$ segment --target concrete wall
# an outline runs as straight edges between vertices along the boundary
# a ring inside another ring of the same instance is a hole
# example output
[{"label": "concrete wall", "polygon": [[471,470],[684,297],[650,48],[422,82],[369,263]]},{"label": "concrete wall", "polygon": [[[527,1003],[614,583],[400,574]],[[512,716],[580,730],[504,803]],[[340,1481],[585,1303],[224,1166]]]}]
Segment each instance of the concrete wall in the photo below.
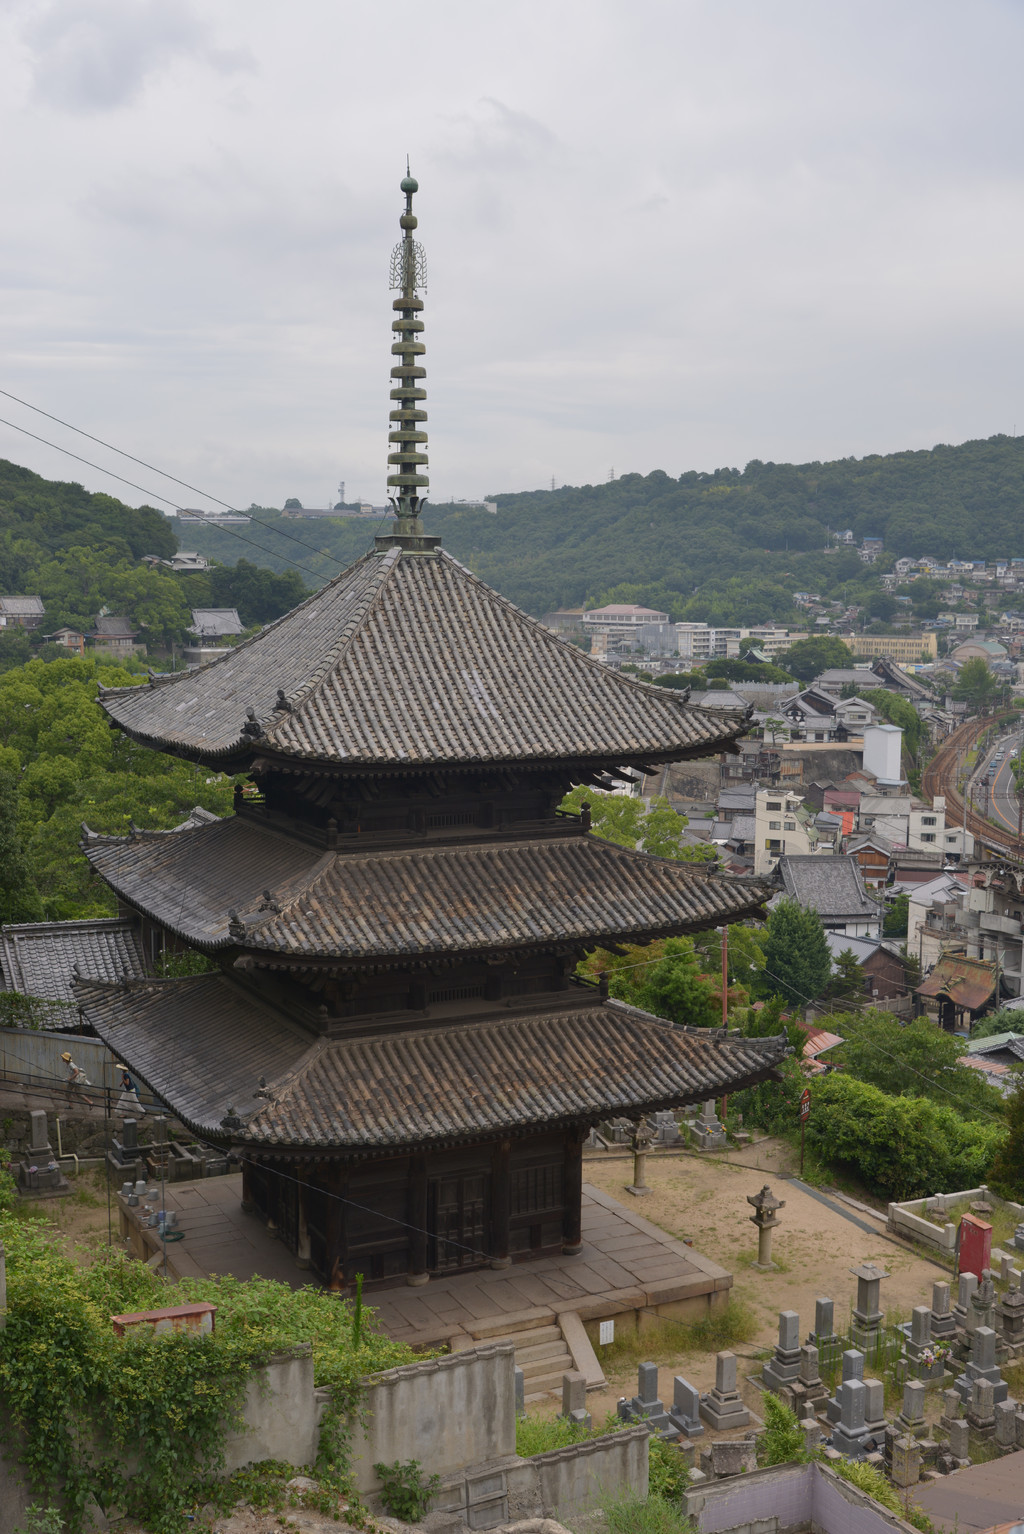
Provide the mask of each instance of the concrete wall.
[{"label": "concrete wall", "polygon": [[646,1498],[649,1486],[649,1433],[641,1427],[572,1445],[566,1448],[533,1457],[528,1463],[536,1467],[539,1479],[540,1498],[544,1517],[560,1518],[565,1514],[596,1508],[606,1496],[620,1496],[629,1493]]},{"label": "concrete wall", "polygon": [[801,1529],[827,1530],[829,1534],[910,1534],[911,1526],[822,1464],[780,1465],[704,1485],[684,1494],[686,1511],[695,1521],[700,1534],[784,1534]]},{"label": "concrete wall", "polygon": [[1010,1211],[1018,1222],[1024,1220],[1024,1206],[1001,1198],[984,1186],[978,1188],[936,1195],[927,1198],[888,1204],[887,1228],[891,1231],[921,1242],[945,1253],[951,1253],[955,1250],[957,1226],[948,1220],[940,1224],[941,1214],[928,1212],[930,1206],[934,1211],[938,1205],[943,1212],[964,1200],[983,1200]]},{"label": "concrete wall", "polygon": [[366,1421],[353,1436],[352,1457],[356,1487],[362,1494],[373,1494],[380,1488],[372,1465],[417,1458],[427,1472],[444,1476],[515,1453],[514,1350],[512,1343],[490,1343],[424,1362],[400,1367],[374,1376],[368,1381]]},{"label": "concrete wall", "polygon": [[314,1390],[312,1353],[309,1344],[302,1344],[270,1358],[265,1366],[254,1372],[248,1383],[242,1412],[247,1426],[245,1430],[229,1433],[225,1443],[225,1474],[230,1474],[246,1464],[263,1459],[278,1459],[300,1467],[311,1464],[316,1457],[322,1396]]}]

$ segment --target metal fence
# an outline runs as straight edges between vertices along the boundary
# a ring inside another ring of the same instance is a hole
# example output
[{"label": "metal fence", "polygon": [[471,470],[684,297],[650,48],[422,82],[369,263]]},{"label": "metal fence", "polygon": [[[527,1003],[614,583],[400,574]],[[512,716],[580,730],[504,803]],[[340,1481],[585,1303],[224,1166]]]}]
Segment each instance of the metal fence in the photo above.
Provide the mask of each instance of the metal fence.
[{"label": "metal fence", "polygon": [[[66,1063],[60,1057],[64,1051],[70,1052],[74,1061],[85,1073],[94,1088],[109,1090],[115,1101],[121,1090],[120,1074],[115,1068],[119,1062],[107,1046],[96,1038],[62,1032],[0,1028],[0,1080],[44,1091],[61,1092],[67,1090],[68,1076]],[[140,1099],[146,1106],[160,1106],[152,1095],[136,1083]]]}]

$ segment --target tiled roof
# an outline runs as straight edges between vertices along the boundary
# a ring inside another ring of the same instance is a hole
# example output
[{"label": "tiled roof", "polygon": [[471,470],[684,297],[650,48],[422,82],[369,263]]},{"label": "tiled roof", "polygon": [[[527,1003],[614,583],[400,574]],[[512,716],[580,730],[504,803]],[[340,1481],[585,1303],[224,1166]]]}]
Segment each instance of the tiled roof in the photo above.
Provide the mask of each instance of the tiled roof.
[{"label": "tiled roof", "polygon": [[677,760],[718,750],[744,730],[744,720],[711,717],[672,692],[611,671],[515,608],[445,553],[426,556],[391,548],[368,555],[286,616],[198,671],[157,679],[147,686],[106,691],[100,700],[113,720],[135,739],[205,761],[287,759],[360,769],[512,762]]},{"label": "tiled roof", "polygon": [[[543,1009],[529,1007],[494,1018],[337,1040],[310,1038],[220,975],[113,987],[84,982],[77,989],[87,1019],[116,1054],[197,1133],[247,1144],[335,1148],[377,1152],[478,1139],[494,1132],[528,1133],[542,1126],[597,1122],[606,1116],[628,1116],[712,1098],[767,1079],[788,1050],[785,1033],[771,1039],[747,1039],[713,1030],[681,1029],[614,1001],[601,1002],[585,996]],[[232,1109],[238,1127],[223,1124]]]},{"label": "tiled roof", "polygon": [[124,900],[197,945],[213,948],[231,945],[292,955],[362,957],[481,951],[565,941],[597,943],[600,939],[671,935],[756,916],[771,890],[763,882],[706,875],[698,865],[654,857],[581,834],[431,846],[416,850],[324,853],[237,817],[171,833],[144,833],[131,839],[91,838],[85,849],[91,865]]},{"label": "tiled roof", "polygon": [[87,920],[6,925],[0,929],[0,987],[34,998],[67,1004],[67,1026],[77,1026],[78,1014],[73,988],[75,965],[83,977],[116,982],[126,971],[135,978],[146,973],[132,923],[118,919]]},{"label": "tiled roof", "polygon": [[823,919],[861,916],[881,919],[881,907],[867,895],[858,863],[853,856],[799,855],[784,855],[778,859],[778,872],[781,878],[785,895],[803,906],[813,908]]},{"label": "tiled roof", "polygon": [[133,638],[136,631],[132,627],[127,617],[116,615],[106,615],[95,618],[94,633],[96,637],[105,638]]},{"label": "tiled roof", "polygon": [[0,613],[9,616],[27,616],[42,615],[46,612],[41,596],[36,595],[2,595],[0,599]]},{"label": "tiled roof", "polygon": [[996,961],[977,960],[961,956],[944,955],[938,959],[929,976],[916,987],[915,994],[947,999],[957,1007],[978,1011],[995,993],[998,981]]},{"label": "tiled roof", "polygon": [[190,632],[206,636],[212,635],[216,636],[235,635],[242,633],[244,628],[236,609],[191,609],[192,621]]}]

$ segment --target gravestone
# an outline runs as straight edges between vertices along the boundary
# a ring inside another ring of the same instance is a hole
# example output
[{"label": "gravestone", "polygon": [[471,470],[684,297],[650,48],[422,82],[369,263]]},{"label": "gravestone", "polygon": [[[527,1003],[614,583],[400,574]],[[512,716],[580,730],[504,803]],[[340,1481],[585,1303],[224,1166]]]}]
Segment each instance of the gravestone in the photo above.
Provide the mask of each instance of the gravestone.
[{"label": "gravestone", "polygon": [[813,1415],[828,1398],[828,1391],[820,1375],[818,1349],[812,1345],[803,1345],[799,1351],[799,1373],[797,1379],[790,1388],[793,1408],[799,1416]]},{"label": "gravestone", "polygon": [[1007,1399],[1008,1388],[1000,1373],[996,1360],[996,1333],[991,1328],[980,1327],[973,1333],[971,1355],[955,1385],[966,1408],[972,1398],[973,1386],[981,1380],[992,1386],[994,1403]]},{"label": "gravestone", "polygon": [[943,1282],[933,1282],[930,1326],[931,1338],[936,1341],[944,1341],[955,1337],[956,1322],[950,1308],[950,1284]]},{"label": "gravestone", "polygon": [[966,1467],[970,1463],[969,1454],[969,1440],[970,1430],[968,1422],[964,1420],[956,1420],[951,1423],[948,1430],[950,1452],[960,1468]]},{"label": "gravestone", "polygon": [[994,1326],[996,1298],[996,1292],[990,1270],[984,1269],[980,1283],[969,1298],[966,1324],[968,1332],[973,1334],[981,1327],[990,1329]]},{"label": "gravestone", "polygon": [[963,1273],[959,1275],[957,1299],[953,1307],[953,1313],[957,1326],[962,1329],[966,1329],[970,1300],[978,1285],[978,1280],[976,1275],[972,1273]]},{"label": "gravestone", "polygon": [[841,1383],[837,1389],[836,1398],[839,1408],[839,1419],[833,1430],[831,1446],[846,1458],[863,1459],[865,1455],[864,1443],[870,1436],[866,1419],[866,1386],[864,1380],[852,1378]]},{"label": "gravestone", "polygon": [[25,1157],[18,1165],[17,1179],[22,1195],[31,1198],[53,1196],[70,1192],[70,1187],[55,1158],[49,1141],[46,1111],[37,1109],[29,1112],[30,1139]]},{"label": "gravestone", "polygon": [[857,1297],[852,1314],[850,1334],[860,1349],[867,1349],[878,1337],[884,1313],[880,1309],[880,1282],[890,1275],[873,1263],[865,1263],[849,1270],[857,1280]]},{"label": "gravestone", "polygon": [[931,1332],[932,1310],[928,1305],[914,1307],[911,1318],[911,1333],[905,1345],[905,1355],[909,1373],[921,1380],[941,1380],[943,1373],[943,1364],[936,1355]]},{"label": "gravestone", "polygon": [[868,1433],[880,1447],[883,1441],[885,1429],[884,1384],[881,1380],[865,1379],[865,1420]]},{"label": "gravestone", "polygon": [[669,1414],[669,1420],[679,1433],[691,1438],[695,1438],[703,1434],[704,1428],[700,1420],[700,1392],[684,1378],[677,1375],[674,1380],[674,1389],[673,1404]]},{"label": "gravestone", "polygon": [[896,1428],[901,1435],[922,1438],[927,1435],[927,1424],[924,1413],[926,1390],[924,1382],[919,1380],[910,1380],[904,1384],[902,1408],[896,1420]]},{"label": "gravestone", "polygon": [[799,1314],[794,1311],[779,1312],[778,1339],[772,1358],[765,1363],[762,1372],[762,1379],[766,1388],[776,1394],[786,1390],[796,1382],[800,1369],[800,1337]]},{"label": "gravestone", "polygon": [[142,1151],[138,1139],[138,1121],[133,1118],[127,1118],[122,1121],[120,1138],[113,1136],[107,1155],[108,1164],[116,1177],[131,1176],[134,1181],[145,1175],[146,1170]]},{"label": "gravestone", "polygon": [[940,1418],[940,1426],[948,1431],[951,1422],[958,1420],[962,1406],[960,1394],[954,1387],[942,1391],[942,1410]]},{"label": "gravestone", "polygon": [[712,1443],[710,1447],[711,1472],[716,1480],[751,1472],[756,1470],[756,1443],[744,1440],[727,1440]]},{"label": "gravestone", "polygon": [[965,1412],[965,1421],[977,1435],[987,1438],[994,1436],[995,1428],[995,1405],[993,1388],[990,1381],[980,1377],[974,1381],[971,1392],[971,1396]]},{"label": "gravestone", "polygon": [[698,1117],[693,1129],[698,1150],[707,1151],[721,1148],[727,1144],[727,1136],[715,1112],[715,1102],[713,1099],[702,1103]]},{"label": "gravestone", "polygon": [[[562,1383],[562,1408],[561,1417],[576,1424],[589,1432],[592,1427],[592,1419],[586,1408],[586,1377],[582,1372],[570,1371],[563,1374]],[[655,1367],[655,1377],[654,1388],[657,1392],[657,1371]]]},{"label": "gravestone", "polygon": [[737,1377],[737,1361],[733,1353],[726,1351],[716,1354],[716,1383],[712,1391],[700,1397],[700,1415],[703,1421],[715,1431],[719,1431],[748,1426],[750,1421],[750,1413],[744,1405],[736,1387]]},{"label": "gravestone", "polygon": [[1024,1251],[1024,1221],[1016,1226],[1015,1232],[1010,1244],[1011,1244],[1018,1250]]},{"label": "gravestone", "polygon": [[1006,1343],[1015,1350],[1024,1345],[1024,1295],[1019,1286],[1015,1285],[1007,1289],[996,1309],[996,1320],[999,1331]]},{"label": "gravestone", "polygon": [[[864,1374],[864,1355],[856,1349],[848,1349],[843,1353],[841,1363],[841,1382],[845,1383],[851,1380],[863,1380]],[[840,1409],[837,1390],[836,1396],[827,1402],[825,1408],[827,1418],[830,1423],[837,1423],[840,1418]]]},{"label": "gravestone", "polygon": [[618,1416],[625,1421],[645,1421],[653,1432],[663,1437],[673,1438],[677,1431],[673,1426],[658,1395],[658,1365],[652,1362],[645,1362],[638,1365],[638,1384],[637,1395],[628,1402],[623,1399],[618,1404]]},{"label": "gravestone", "polygon": [[920,1479],[922,1457],[920,1445],[913,1437],[898,1437],[893,1441],[891,1475],[894,1485],[898,1488],[903,1489],[917,1484]]},{"label": "gravestone", "polygon": [[1017,1402],[1008,1399],[1002,1402],[994,1404],[995,1430],[995,1442],[1005,1454],[1016,1450],[1016,1425],[1015,1420]]},{"label": "gravestone", "polygon": [[648,1116],[655,1143],[664,1145],[676,1143],[680,1137],[679,1127],[674,1114],[669,1110],[663,1110]]},{"label": "gravestone", "polygon": [[834,1321],[834,1302],[830,1298],[820,1297],[815,1300],[815,1320],[812,1340],[819,1350],[825,1345],[835,1340]]}]

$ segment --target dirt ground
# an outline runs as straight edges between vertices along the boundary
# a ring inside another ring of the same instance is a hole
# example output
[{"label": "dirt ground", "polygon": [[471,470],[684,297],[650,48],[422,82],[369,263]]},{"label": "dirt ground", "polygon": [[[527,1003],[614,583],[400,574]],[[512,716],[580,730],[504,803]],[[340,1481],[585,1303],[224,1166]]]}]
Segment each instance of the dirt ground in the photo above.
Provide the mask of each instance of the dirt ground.
[{"label": "dirt ground", "polygon": [[[931,1285],[945,1276],[938,1266],[885,1239],[883,1222],[852,1208],[848,1213],[867,1225],[878,1225],[872,1235],[784,1180],[792,1159],[788,1146],[767,1139],[742,1151],[742,1161],[684,1153],[648,1159],[646,1178],[651,1193],[637,1202],[625,1189],[632,1180],[632,1159],[586,1158],[584,1178],[678,1238],[692,1239],[696,1249],[734,1273],[733,1297],[751,1314],[750,1340],[731,1345],[739,1360],[740,1389],[750,1410],[757,1412],[760,1395],[742,1376],[756,1372],[755,1355],[776,1342],[779,1310],[797,1310],[804,1337],[813,1327],[815,1300],[820,1296],[833,1298],[837,1329],[846,1325],[857,1285],[849,1268],[866,1261],[874,1262],[890,1275],[882,1284],[882,1305],[890,1322],[908,1319],[913,1306],[931,1302]],[[671,1349],[672,1327],[660,1327],[650,1357],[659,1363],[661,1399],[672,1399],[672,1376],[681,1373],[702,1391],[714,1386],[715,1353]],[[752,1267],[758,1241],[746,1200],[768,1181],[784,1204],[772,1243],[778,1272],[758,1273]],[[637,1386],[634,1360],[607,1366],[608,1389],[588,1394],[588,1406],[596,1421],[624,1395],[633,1396]]]}]

